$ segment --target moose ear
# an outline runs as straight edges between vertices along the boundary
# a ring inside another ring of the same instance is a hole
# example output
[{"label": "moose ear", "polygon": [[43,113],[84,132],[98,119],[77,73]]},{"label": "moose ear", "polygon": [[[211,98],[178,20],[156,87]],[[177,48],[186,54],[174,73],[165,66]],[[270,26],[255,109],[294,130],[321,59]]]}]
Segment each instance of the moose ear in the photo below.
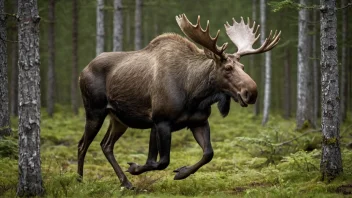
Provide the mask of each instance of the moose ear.
[{"label": "moose ear", "polygon": [[217,55],[213,53],[213,52],[206,48],[204,48],[204,52],[207,58],[212,59],[216,61],[220,60],[220,57]]}]

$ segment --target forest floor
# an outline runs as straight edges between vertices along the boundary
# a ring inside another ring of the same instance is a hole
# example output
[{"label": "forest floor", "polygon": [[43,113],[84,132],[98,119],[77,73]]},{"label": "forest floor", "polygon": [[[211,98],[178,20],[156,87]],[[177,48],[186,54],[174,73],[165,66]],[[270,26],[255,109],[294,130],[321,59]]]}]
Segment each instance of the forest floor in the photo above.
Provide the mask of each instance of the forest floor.
[{"label": "forest floor", "polygon": [[[43,109],[41,127],[41,151],[42,173],[46,192],[45,197],[193,197],[323,197],[337,197],[352,196],[352,121],[345,123],[341,126],[341,146],[344,170],[344,174],[330,183],[321,181],[321,175],[319,171],[321,152],[321,131],[308,128],[301,131],[295,131],[295,119],[285,120],[278,115],[271,115],[270,120],[266,127],[261,127],[261,117],[254,117],[250,109],[242,109],[235,103],[228,117],[222,118],[215,108],[210,119],[212,145],[215,153],[213,160],[194,174],[183,180],[175,181],[173,170],[186,165],[191,165],[199,161],[203,153],[189,130],[183,130],[172,134],[171,162],[168,168],[162,171],[154,171],[135,176],[125,173],[137,189],[132,191],[121,188],[116,175],[101,150],[100,144],[108,125],[108,117],[102,129],[91,145],[86,156],[85,162],[83,183],[76,182],[77,154],[77,145],[83,133],[85,120],[83,110],[76,116],[70,114],[68,109],[58,106],[54,118],[49,118]],[[127,162],[135,162],[143,165],[147,157],[149,137],[149,130],[128,129],[124,136],[116,143],[114,152],[118,162],[125,171],[128,167]],[[18,177],[17,152],[17,134],[0,142],[0,197],[15,197]],[[12,119],[14,134],[16,134],[17,119]]]}]

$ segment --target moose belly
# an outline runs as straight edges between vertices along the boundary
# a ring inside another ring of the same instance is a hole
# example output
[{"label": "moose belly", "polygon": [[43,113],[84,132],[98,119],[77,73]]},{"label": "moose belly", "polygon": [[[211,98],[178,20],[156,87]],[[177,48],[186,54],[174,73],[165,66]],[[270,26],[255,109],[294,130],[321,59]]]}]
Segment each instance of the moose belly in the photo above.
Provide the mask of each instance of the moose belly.
[{"label": "moose belly", "polygon": [[109,103],[107,107],[109,111],[110,116],[115,119],[127,126],[132,128],[143,129],[147,129],[152,127],[153,126],[153,122],[150,115],[149,111],[146,109],[145,111],[144,109],[133,106],[132,107],[124,105],[117,105],[117,103]]},{"label": "moose belly", "polygon": [[205,121],[207,121],[208,118],[210,114],[210,109],[208,110],[198,111],[192,114],[185,113],[180,116],[172,125],[172,131],[176,131],[188,127],[186,128],[191,128],[201,126],[203,125]]}]

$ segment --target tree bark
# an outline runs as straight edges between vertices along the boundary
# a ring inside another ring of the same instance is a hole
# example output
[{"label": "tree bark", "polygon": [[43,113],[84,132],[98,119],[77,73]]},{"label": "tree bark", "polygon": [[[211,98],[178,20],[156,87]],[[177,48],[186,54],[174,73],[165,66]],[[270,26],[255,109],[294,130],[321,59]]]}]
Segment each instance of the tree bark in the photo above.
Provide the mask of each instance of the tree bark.
[{"label": "tree bark", "polygon": [[[11,115],[16,116],[18,116],[18,43],[13,42],[12,44],[11,51],[11,78],[10,83],[11,87],[10,92],[10,109]],[[18,40],[17,37],[18,34],[17,29],[17,25],[15,25],[15,26],[11,28],[13,30],[12,35],[12,40],[14,41]],[[13,1],[13,13],[17,13],[17,1]]]},{"label": "tree bark", "polygon": [[290,52],[288,48],[285,49],[285,53],[284,70],[284,89],[283,94],[284,94],[283,98],[284,110],[284,117],[285,119],[289,119],[291,116],[291,57]]},{"label": "tree bark", "polygon": [[[298,16],[298,43],[297,54],[298,58],[297,62],[298,66],[297,81],[297,104],[296,123],[298,131],[304,127],[305,122],[309,122],[314,128],[316,124],[312,121],[313,111],[312,104],[312,100],[313,96],[311,92],[312,86],[311,73],[309,65],[309,61],[310,47],[311,46],[309,32],[308,24],[309,20],[309,9],[300,9]],[[300,0],[300,4],[304,5],[308,4],[307,0]]]},{"label": "tree bark", "polygon": [[72,32],[72,55],[73,63],[72,67],[71,86],[71,103],[73,112],[77,115],[78,113],[78,87],[77,89],[78,83],[78,7],[77,3],[78,4],[77,0],[72,0],[72,19],[73,23]]},{"label": "tree bark", "polygon": [[[263,126],[268,122],[269,118],[270,105],[271,85],[271,52],[269,51],[265,53],[265,70],[264,99],[264,103],[262,124]],[[266,16],[266,0],[260,0],[260,8],[261,28],[261,43],[264,43],[265,37]]]},{"label": "tree bark", "polygon": [[113,51],[122,51],[123,47],[123,21],[122,0],[114,0],[114,18],[113,41]]},{"label": "tree bark", "polygon": [[[308,100],[311,100],[311,97],[309,97],[309,80],[310,76],[309,61],[309,52],[310,54],[309,45],[310,45],[309,40],[309,36],[308,32],[309,32],[308,26],[309,16],[309,11],[306,9],[302,9],[299,11],[298,26],[298,49],[297,53],[298,57],[297,64],[298,64],[297,85],[297,103],[296,122],[296,126],[298,130],[302,129],[306,121],[310,121],[310,116],[313,116],[309,112],[310,107],[309,106]],[[300,4],[307,5],[307,0],[300,0]]]},{"label": "tree bark", "polygon": [[8,83],[7,57],[7,46],[6,23],[6,18],[4,6],[4,1],[1,1],[0,4],[0,37],[0,138],[6,135],[10,135],[11,133],[10,123],[9,104]]},{"label": "tree bark", "polygon": [[49,21],[48,42],[48,67],[47,80],[48,84],[47,89],[47,112],[50,117],[53,117],[55,98],[55,75],[55,0],[50,0],[49,3],[49,7],[48,12],[49,16],[48,17]]},{"label": "tree bark", "polygon": [[97,30],[96,39],[96,56],[97,56],[103,52],[104,52],[105,37],[104,22],[104,0],[97,0],[97,17],[96,26]]},{"label": "tree bark", "polygon": [[[341,98],[340,104],[341,114],[340,120],[343,121],[346,119],[347,111],[347,91],[348,93],[347,86],[347,49],[346,45],[347,43],[347,30],[348,26],[347,19],[347,9],[342,9],[342,37],[341,62],[341,86],[340,84],[341,90],[341,94],[340,98]],[[341,5],[343,6],[347,4],[347,0],[341,0]]]},{"label": "tree bark", "polygon": [[340,137],[339,133],[340,127],[340,112],[339,89],[337,45],[337,39],[336,30],[337,26],[336,13],[336,0],[321,0],[321,26],[320,28],[321,36],[320,40],[321,44],[321,78],[322,100],[322,155],[320,167],[323,180],[327,180],[329,181],[333,179],[343,171],[340,147]]},{"label": "tree bark", "polygon": [[142,48],[142,8],[143,4],[142,0],[136,0],[135,18],[135,40],[134,38],[135,46],[135,50],[138,50]]},{"label": "tree bark", "polygon": [[19,105],[19,148],[19,179],[17,191],[17,196],[25,196],[25,197],[42,195],[44,191],[42,183],[40,153],[40,94],[40,73],[39,68],[40,64],[39,49],[39,24],[40,18],[38,14],[37,4],[37,0],[19,0],[18,9],[18,13],[19,29],[18,33],[19,43]]}]

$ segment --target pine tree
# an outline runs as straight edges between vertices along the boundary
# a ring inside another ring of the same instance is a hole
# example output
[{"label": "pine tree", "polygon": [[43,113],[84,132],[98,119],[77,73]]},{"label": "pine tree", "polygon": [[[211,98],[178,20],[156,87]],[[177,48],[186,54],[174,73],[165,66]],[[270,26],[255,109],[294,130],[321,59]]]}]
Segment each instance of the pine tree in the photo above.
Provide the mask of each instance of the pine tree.
[{"label": "pine tree", "polygon": [[19,46],[19,126],[18,131],[19,141],[19,179],[17,193],[18,196],[23,196],[27,197],[40,195],[44,192],[42,183],[40,153],[40,94],[40,73],[39,68],[40,64],[39,49],[39,23],[40,19],[37,7],[37,0],[18,0],[18,12],[19,30],[18,32]]},{"label": "pine tree", "polygon": [[324,180],[331,180],[343,172],[340,144],[340,137],[339,133],[340,129],[340,113],[339,90],[339,83],[337,47],[337,38],[336,31],[337,27],[336,10],[336,0],[321,0],[321,36],[320,40],[321,44],[321,78],[322,100],[322,135],[323,139],[322,144],[322,155],[320,169]]}]

